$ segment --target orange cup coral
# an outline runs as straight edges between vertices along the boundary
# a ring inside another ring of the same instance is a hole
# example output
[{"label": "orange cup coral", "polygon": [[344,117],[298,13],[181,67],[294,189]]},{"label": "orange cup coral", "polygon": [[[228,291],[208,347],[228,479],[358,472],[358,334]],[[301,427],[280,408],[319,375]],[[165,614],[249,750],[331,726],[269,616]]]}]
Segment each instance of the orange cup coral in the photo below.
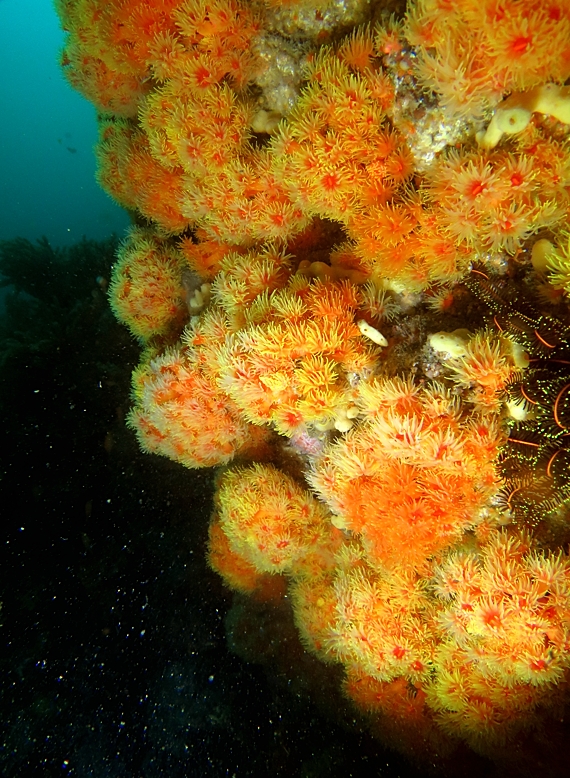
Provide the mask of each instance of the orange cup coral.
[{"label": "orange cup coral", "polygon": [[568,233],[570,162],[567,79],[570,75],[570,0],[410,0],[404,18],[355,27],[371,15],[369,2],[194,0],[56,0],[68,37],[62,63],[68,78],[99,110],[98,180],[117,202],[136,214],[137,224],[121,247],[110,288],[113,311],[147,347],[133,378],[133,406],[128,419],[143,448],[193,468],[222,466],[209,538],[209,563],[233,590],[267,598],[286,584],[294,618],[306,650],[344,667],[346,693],[371,715],[375,733],[417,758],[447,758],[461,741],[480,753],[497,756],[501,746],[521,743],[567,694],[570,660],[569,514],[570,340]]},{"label": "orange cup coral", "polygon": [[109,291],[110,305],[117,318],[129,327],[132,333],[144,341],[158,335],[165,335],[181,329],[188,315],[188,309],[183,281],[184,272],[189,270],[182,254],[157,237],[153,231],[134,227],[119,248]]},{"label": "orange cup coral", "polygon": [[217,496],[220,526],[229,540],[230,548],[260,572],[280,573],[290,571],[317,545],[323,536],[327,513],[323,506],[286,474],[269,465],[254,464],[246,468],[233,468],[225,472],[219,482]]}]

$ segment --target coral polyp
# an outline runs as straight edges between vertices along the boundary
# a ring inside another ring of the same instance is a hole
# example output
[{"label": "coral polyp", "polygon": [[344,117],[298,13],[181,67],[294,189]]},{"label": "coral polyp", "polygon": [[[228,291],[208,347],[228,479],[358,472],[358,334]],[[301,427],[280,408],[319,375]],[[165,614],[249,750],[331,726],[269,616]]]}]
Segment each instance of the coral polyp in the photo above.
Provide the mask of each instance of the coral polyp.
[{"label": "coral polyp", "polygon": [[119,249],[109,292],[110,304],[117,318],[129,327],[132,333],[143,341],[181,329],[187,317],[187,295],[184,285],[184,273],[190,273],[183,255],[174,248],[157,239],[153,231],[134,228]]},{"label": "coral polyp", "polygon": [[192,468],[219,467],[207,559],[231,590],[289,608],[305,650],[342,670],[344,694],[365,713],[372,732],[415,760],[444,767],[469,750],[497,760],[507,774],[538,773],[546,759],[540,739],[567,702],[570,665],[570,253],[568,245],[570,200],[570,5],[568,0],[409,1],[405,10],[397,3],[234,0],[57,0],[67,37],[62,63],[69,80],[99,111],[98,182],[132,214],[135,224],[120,249],[111,284],[111,306],[146,349],[133,377],[133,406],[127,420],[143,448]]}]

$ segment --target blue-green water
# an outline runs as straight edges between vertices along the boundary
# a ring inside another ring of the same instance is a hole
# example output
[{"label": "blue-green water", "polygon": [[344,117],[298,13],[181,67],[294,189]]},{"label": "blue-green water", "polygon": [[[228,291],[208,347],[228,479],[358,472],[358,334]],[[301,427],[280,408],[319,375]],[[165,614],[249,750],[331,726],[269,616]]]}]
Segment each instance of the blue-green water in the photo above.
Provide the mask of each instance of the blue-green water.
[{"label": "blue-green water", "polygon": [[22,235],[33,239],[45,235],[56,245],[71,244],[85,235],[99,240],[114,231],[119,233],[129,224],[126,216],[97,185],[94,179],[95,164],[92,151],[97,136],[94,108],[70,88],[59,69],[58,60],[64,37],[50,0],[4,0],[0,4],[0,71],[2,75],[0,87],[0,239],[10,239]]}]

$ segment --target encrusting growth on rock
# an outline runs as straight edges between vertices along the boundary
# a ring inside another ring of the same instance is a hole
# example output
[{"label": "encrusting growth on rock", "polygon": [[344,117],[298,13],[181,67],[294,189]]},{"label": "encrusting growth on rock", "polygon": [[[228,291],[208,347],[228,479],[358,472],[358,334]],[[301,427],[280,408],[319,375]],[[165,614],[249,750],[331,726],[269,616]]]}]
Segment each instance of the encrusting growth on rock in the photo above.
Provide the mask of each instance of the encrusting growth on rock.
[{"label": "encrusting growth on rock", "polygon": [[411,0],[407,3],[254,0],[55,0],[67,37],[60,62],[69,81],[98,111],[97,178],[104,189],[133,215],[134,225],[120,246],[110,286],[110,306],[145,349],[134,377],[129,423],[143,448],[192,468],[219,467],[207,552],[210,565],[235,592],[290,607],[304,648],[323,661],[342,665],[344,694],[366,713],[373,733],[417,761],[446,768],[469,749],[497,761],[508,774],[539,773],[546,759],[539,740],[567,704],[570,663],[570,308],[570,86],[570,0]]}]

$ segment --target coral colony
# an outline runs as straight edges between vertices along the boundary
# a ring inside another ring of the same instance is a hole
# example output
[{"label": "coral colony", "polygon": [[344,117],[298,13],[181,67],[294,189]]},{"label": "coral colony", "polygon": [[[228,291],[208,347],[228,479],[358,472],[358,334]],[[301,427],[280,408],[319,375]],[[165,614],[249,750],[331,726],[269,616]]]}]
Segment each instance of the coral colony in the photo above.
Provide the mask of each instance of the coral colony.
[{"label": "coral colony", "polygon": [[133,226],[119,249],[109,290],[113,310],[143,345],[141,363],[133,375],[133,406],[128,420],[142,447],[193,468],[218,467],[217,492],[209,536],[208,561],[233,590],[263,598],[276,596],[276,580],[284,584],[305,649],[343,669],[345,694],[370,717],[370,726],[385,742],[413,757],[450,754],[461,746],[492,757],[515,746],[561,714],[570,680],[570,250],[570,25],[570,0],[412,0],[406,8],[363,0],[56,0],[68,38],[61,60],[66,77],[99,111],[98,180],[110,195],[133,214]]}]

